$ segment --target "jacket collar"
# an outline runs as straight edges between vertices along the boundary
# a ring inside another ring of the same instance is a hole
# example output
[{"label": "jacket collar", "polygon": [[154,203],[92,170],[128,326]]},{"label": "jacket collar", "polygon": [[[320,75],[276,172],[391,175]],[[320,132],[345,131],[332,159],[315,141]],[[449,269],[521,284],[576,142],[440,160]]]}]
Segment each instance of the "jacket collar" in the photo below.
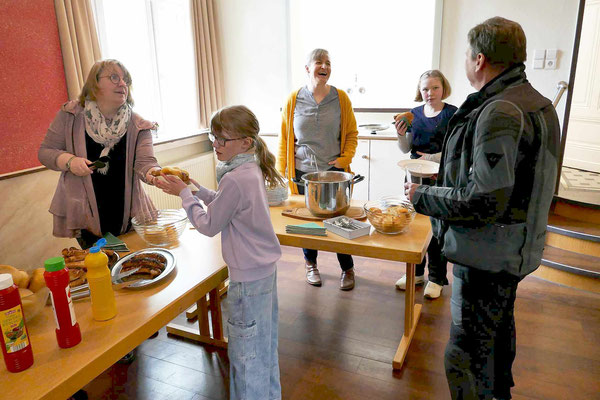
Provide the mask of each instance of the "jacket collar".
[{"label": "jacket collar", "polygon": [[524,71],[526,66],[522,63],[518,63],[510,67],[484,85],[478,92],[470,94],[465,101],[457,111],[455,116],[460,117],[465,116],[478,107],[488,99],[495,96],[510,86],[528,82]]}]

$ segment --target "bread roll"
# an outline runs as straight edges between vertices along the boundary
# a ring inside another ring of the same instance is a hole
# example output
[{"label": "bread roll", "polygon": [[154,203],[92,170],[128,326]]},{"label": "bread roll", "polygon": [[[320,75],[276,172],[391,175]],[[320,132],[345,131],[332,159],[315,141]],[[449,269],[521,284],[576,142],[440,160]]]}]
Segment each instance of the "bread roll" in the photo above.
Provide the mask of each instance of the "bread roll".
[{"label": "bread roll", "polygon": [[21,288],[27,288],[29,281],[29,275],[24,271],[19,270],[16,268],[9,265],[0,265],[0,274],[11,274],[13,279],[14,284]]},{"label": "bread roll", "polygon": [[31,280],[28,287],[33,293],[38,292],[41,288],[46,287],[46,283],[44,277],[44,273],[45,269],[43,268],[38,268],[33,271],[33,272]]},{"label": "bread roll", "polygon": [[164,167],[160,170],[153,170],[150,175],[156,176],[160,176],[162,172],[166,175],[171,175],[178,176],[184,183],[188,184],[190,183],[189,174],[188,172],[178,167]]},{"label": "bread roll", "polygon": [[404,120],[407,125],[408,128],[410,128],[415,115],[410,112],[403,112],[405,113],[396,114],[393,119],[397,122],[403,120]]}]

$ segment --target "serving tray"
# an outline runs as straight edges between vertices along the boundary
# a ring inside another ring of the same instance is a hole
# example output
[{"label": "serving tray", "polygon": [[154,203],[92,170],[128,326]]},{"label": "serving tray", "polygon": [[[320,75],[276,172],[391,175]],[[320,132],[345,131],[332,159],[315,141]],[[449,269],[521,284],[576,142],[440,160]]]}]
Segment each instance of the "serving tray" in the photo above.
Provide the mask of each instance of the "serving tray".
[{"label": "serving tray", "polygon": [[[290,217],[295,218],[306,220],[316,220],[320,221],[325,220],[332,217],[317,217],[312,214],[306,207],[302,207],[300,208],[294,208],[286,209],[282,210],[282,215]],[[363,208],[354,206],[350,207],[344,215],[348,217],[353,219],[362,220],[366,219],[366,214]]]},{"label": "serving tray", "polygon": [[124,281],[120,279],[114,280],[114,279],[121,271],[123,264],[130,259],[138,255],[148,253],[158,253],[165,257],[167,260],[165,268],[162,273],[153,279],[143,279],[127,287],[131,289],[138,289],[153,285],[163,280],[175,269],[176,263],[176,256],[168,250],[160,248],[148,248],[143,250],[137,251],[126,256],[117,262],[111,271],[111,275],[114,283],[118,284],[124,282]]}]

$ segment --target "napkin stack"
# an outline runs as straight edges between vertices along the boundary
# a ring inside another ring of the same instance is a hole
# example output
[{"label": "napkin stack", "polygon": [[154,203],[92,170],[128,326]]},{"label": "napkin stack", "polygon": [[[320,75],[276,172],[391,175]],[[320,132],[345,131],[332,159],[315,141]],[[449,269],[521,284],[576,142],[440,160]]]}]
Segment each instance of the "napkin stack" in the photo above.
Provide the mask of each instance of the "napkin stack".
[{"label": "napkin stack", "polygon": [[109,232],[109,233],[105,234],[104,237],[105,238],[107,242],[105,246],[103,246],[104,248],[112,250],[119,252],[128,252],[130,251],[126,244],[122,241]]},{"label": "napkin stack", "polygon": [[286,225],[286,233],[299,234],[304,234],[320,236],[327,236],[326,228],[319,225],[316,223],[312,222],[308,223],[296,225]]}]

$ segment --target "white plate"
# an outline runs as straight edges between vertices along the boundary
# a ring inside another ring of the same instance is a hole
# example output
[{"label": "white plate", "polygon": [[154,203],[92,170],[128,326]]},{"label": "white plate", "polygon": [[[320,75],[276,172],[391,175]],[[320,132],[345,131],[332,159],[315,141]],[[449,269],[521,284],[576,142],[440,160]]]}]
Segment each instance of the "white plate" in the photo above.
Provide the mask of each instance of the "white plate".
[{"label": "white plate", "polygon": [[404,169],[407,169],[410,173],[416,177],[427,178],[433,175],[438,173],[439,169],[439,164],[432,161],[427,160],[415,159],[410,159],[406,160],[398,161],[397,165]]},{"label": "white plate", "polygon": [[[141,288],[151,285],[161,281],[169,275],[174,270],[176,263],[175,255],[166,249],[158,248],[148,248],[130,254],[122,258],[113,268],[111,272],[113,279],[121,272],[121,268],[124,262],[125,262],[137,255],[145,253],[158,253],[165,257],[167,260],[165,268],[160,275],[150,280],[142,280],[127,287],[132,289]],[[122,283],[122,280],[114,280],[113,283]]]}]

